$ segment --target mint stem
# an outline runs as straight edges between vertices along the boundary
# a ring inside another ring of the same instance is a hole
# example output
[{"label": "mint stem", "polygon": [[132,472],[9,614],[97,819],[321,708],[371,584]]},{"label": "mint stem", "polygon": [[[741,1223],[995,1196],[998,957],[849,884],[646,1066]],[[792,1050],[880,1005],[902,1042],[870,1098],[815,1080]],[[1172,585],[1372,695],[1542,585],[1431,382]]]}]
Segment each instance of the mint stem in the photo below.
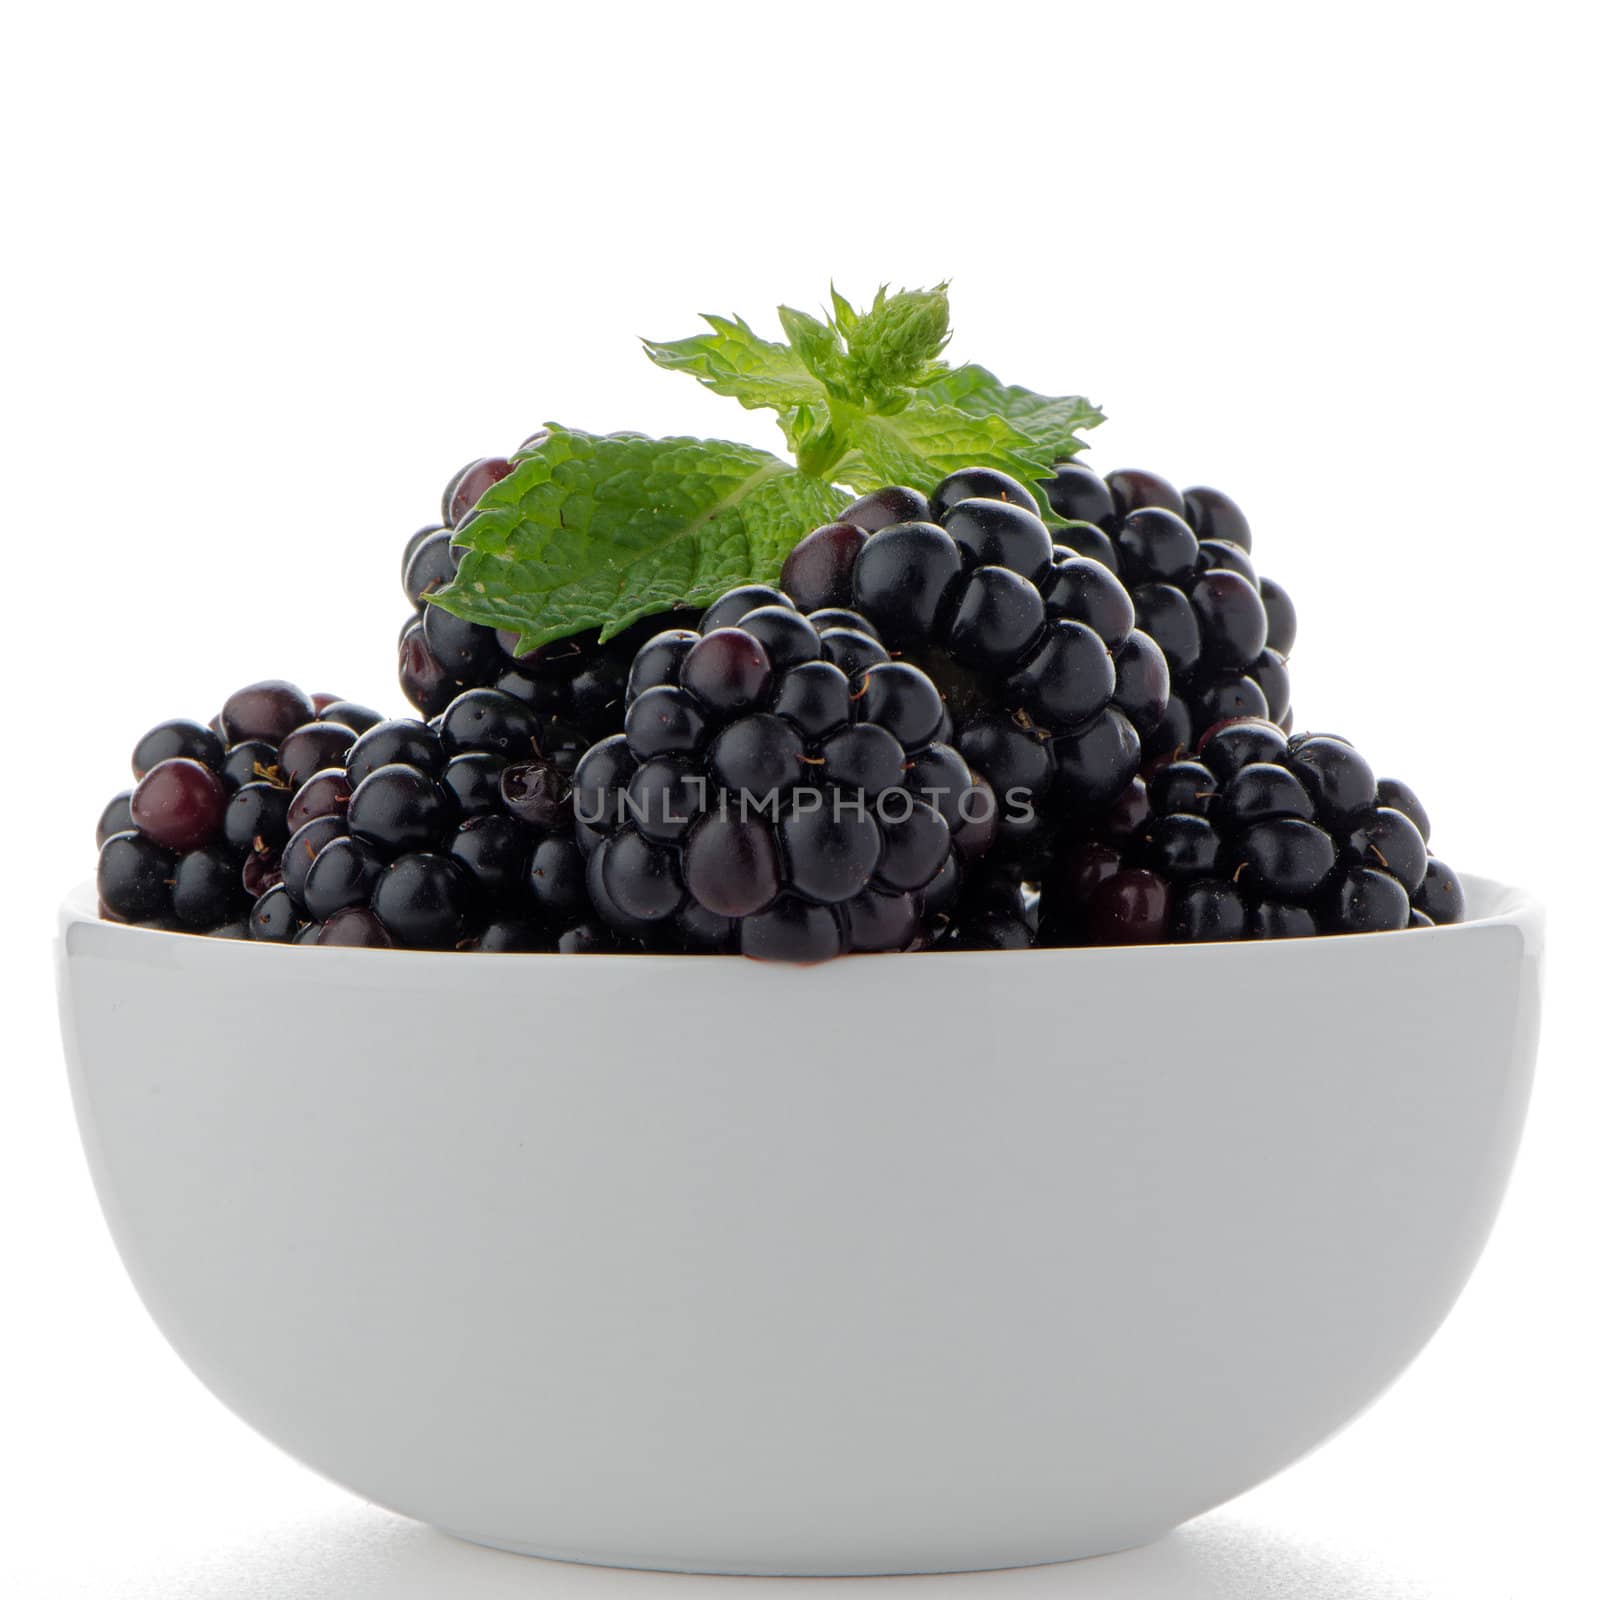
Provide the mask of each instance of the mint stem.
[{"label": "mint stem", "polygon": [[828,480],[832,470],[848,454],[849,443],[831,418],[821,429],[805,441],[796,451],[797,466],[806,475]]}]

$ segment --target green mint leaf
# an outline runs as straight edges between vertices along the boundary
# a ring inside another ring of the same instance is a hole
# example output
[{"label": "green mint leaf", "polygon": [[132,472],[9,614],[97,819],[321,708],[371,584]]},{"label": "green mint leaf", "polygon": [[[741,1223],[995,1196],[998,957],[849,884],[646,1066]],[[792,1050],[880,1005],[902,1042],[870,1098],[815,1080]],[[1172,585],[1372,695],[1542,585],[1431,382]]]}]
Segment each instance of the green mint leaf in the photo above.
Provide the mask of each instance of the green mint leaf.
[{"label": "green mint leaf", "polygon": [[858,314],[847,299],[839,293],[836,287],[830,284],[830,297],[833,309],[832,321],[843,337],[849,339],[859,319]]},{"label": "green mint leaf", "polygon": [[950,338],[950,311],[946,284],[930,290],[903,291],[891,296],[881,288],[871,308],[844,330],[848,345],[848,367],[854,392],[863,398],[870,409],[889,409],[906,399],[902,391],[931,383],[948,369],[938,359]]},{"label": "green mint leaf", "polygon": [[1017,427],[999,415],[975,415],[952,405],[933,404],[924,389],[902,410],[893,415],[867,414],[856,419],[850,431],[851,450],[832,468],[832,476],[863,492],[890,482],[928,491],[950,472],[976,463],[1002,470],[1026,483],[1047,475],[1054,461]]},{"label": "green mint leaf", "polygon": [[594,628],[607,640],[638,619],[679,606],[704,606],[734,585],[776,582],[789,549],[812,528],[835,517],[847,498],[828,482],[807,476],[773,455],[743,444],[678,437],[656,440],[628,433],[600,436],[553,426],[547,438],[519,457],[514,471],[488,491],[457,537],[466,550],[453,583],[429,597],[449,612],[479,624],[517,631],[520,651]]},{"label": "green mint leaf", "polygon": [[778,316],[795,354],[811,374],[830,392],[845,393],[848,377],[846,352],[838,330],[833,324],[787,306],[780,306]]},{"label": "green mint leaf", "polygon": [[742,318],[729,319],[706,313],[703,318],[713,332],[671,342],[643,341],[650,359],[665,370],[686,372],[717,394],[735,398],[748,409],[772,408],[784,413],[798,407],[814,407],[825,402],[826,392],[793,349],[784,344],[759,338]]},{"label": "green mint leaf", "polygon": [[1018,386],[1003,385],[995,375],[980,366],[968,365],[946,373],[920,391],[920,397],[938,404],[953,406],[972,415],[1004,418],[1048,458],[1045,471],[1086,447],[1077,434],[1104,421],[1103,412],[1081,396],[1048,397]]}]

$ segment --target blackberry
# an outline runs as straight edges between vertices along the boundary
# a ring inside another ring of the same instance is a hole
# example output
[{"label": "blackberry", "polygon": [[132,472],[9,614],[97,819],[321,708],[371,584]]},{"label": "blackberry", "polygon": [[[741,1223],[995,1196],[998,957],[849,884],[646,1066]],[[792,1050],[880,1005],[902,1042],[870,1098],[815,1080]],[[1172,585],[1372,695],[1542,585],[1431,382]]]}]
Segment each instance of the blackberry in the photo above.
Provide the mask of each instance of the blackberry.
[{"label": "blackberry", "polygon": [[1143,785],[1143,821],[1116,834],[1113,812],[1098,820],[1096,836],[1062,852],[1043,885],[1043,927],[1050,943],[1176,941],[1292,937],[1315,933],[1386,931],[1460,920],[1466,907],[1453,873],[1433,856],[1412,814],[1427,818],[1409,787],[1378,778],[1347,741],[1325,735],[1288,737],[1267,719],[1247,719],[1212,729],[1192,759],[1159,765]]},{"label": "blackberry", "polygon": [[1142,728],[1146,756],[1190,752],[1211,725],[1239,717],[1266,717],[1287,728],[1292,720],[1287,660],[1296,638],[1295,608],[1281,586],[1255,573],[1250,525],[1237,504],[1221,491],[1201,486],[1181,492],[1152,472],[1121,470],[1101,480],[1086,465],[1062,465],[1042,487],[1054,511],[1068,523],[1054,532],[1056,543],[1107,565],[1132,592],[1140,627],[1154,638],[1166,656],[1172,682],[1170,705],[1160,723]]},{"label": "blackberry", "polygon": [[[1168,660],[1156,641],[1138,630],[1135,602],[1111,569],[1054,541],[1029,491],[1002,475],[974,469],[951,474],[926,501],[911,490],[890,488],[862,498],[840,518],[866,535],[852,540],[830,525],[801,541],[794,566],[805,598],[826,598],[831,604],[808,619],[822,631],[824,655],[851,677],[880,655],[873,640],[931,679],[945,700],[939,737],[954,747],[1003,808],[989,842],[998,855],[1030,870],[1040,870],[1060,830],[1098,813],[1126,789],[1142,762],[1141,734],[1154,734],[1165,721],[1170,687]],[[847,581],[853,617],[839,612]]]},{"label": "blackberry", "polygon": [[[985,798],[960,752],[938,740],[947,716],[934,681],[909,662],[891,660],[872,637],[851,629],[819,629],[767,593],[748,588],[730,592],[706,611],[709,632],[646,649],[654,663],[637,671],[621,735],[597,743],[580,761],[572,784],[578,843],[588,851],[588,887],[597,912],[617,933],[658,946],[737,950],[760,959],[816,961],[851,950],[904,949],[925,936],[928,920],[921,893],[940,876],[954,849],[948,816]],[[821,659],[832,638],[836,659]]]}]

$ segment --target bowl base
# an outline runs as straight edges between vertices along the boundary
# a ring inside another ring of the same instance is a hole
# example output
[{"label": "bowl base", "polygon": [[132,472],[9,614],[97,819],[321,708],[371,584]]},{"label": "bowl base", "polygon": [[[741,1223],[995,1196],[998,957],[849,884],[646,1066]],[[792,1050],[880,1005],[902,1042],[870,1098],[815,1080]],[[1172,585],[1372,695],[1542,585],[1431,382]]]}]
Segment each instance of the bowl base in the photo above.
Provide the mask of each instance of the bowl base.
[{"label": "bowl base", "polygon": [[1141,1548],[1169,1535],[1174,1529],[1162,1528],[1141,1536],[1120,1538],[1105,1544],[1022,1556],[1015,1559],[974,1553],[971,1559],[936,1558],[925,1564],[914,1557],[812,1564],[789,1563],[765,1564],[756,1561],[674,1554],[656,1556],[620,1551],[561,1550],[459,1532],[441,1526],[435,1530],[466,1543],[534,1559],[613,1569],[716,1576],[818,1578],[914,1576],[1023,1569],[1095,1559]]}]

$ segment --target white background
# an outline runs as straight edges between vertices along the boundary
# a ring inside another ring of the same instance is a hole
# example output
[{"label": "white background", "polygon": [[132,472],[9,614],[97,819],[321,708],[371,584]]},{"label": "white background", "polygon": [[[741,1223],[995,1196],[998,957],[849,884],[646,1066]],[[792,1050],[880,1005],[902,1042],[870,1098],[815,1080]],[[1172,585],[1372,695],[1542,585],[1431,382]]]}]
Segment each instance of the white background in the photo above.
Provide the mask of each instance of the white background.
[{"label": "white background", "polygon": [[11,9],[0,40],[7,611],[0,933],[8,981],[0,1199],[8,1309],[0,1313],[0,1593],[95,1599],[689,1594],[710,1584],[547,1567],[463,1548],[356,1503],[279,1456],[211,1402],[146,1322],[104,1236],[69,1119],[50,992],[48,941],[60,893],[92,871],[92,825],[142,728],[173,713],[207,717],[238,683],[278,674],[392,708],[398,550],[460,461],[512,447],[541,420],[777,440],[761,418],[646,365],[634,336],[681,337],[699,310],[740,311],[770,332],[774,305],[952,276],[959,356],[1046,391],[1085,391],[1111,413],[1089,459],[1227,487],[1252,516],[1260,567],[1290,587],[1303,621],[1294,667],[1299,720],[1345,733],[1423,793],[1448,860],[1535,887],[1552,908],[1548,1025],[1532,1125],[1499,1233],[1455,1317],[1397,1392],[1317,1458],[1153,1550],[1068,1570],[920,1583],[926,1593],[1254,1599],[1577,1595],[1594,1582],[1580,1530],[1595,1497],[1595,1051],[1597,466],[1594,38],[1580,6],[1063,6],[1023,22],[1011,6],[788,6],[41,6]]}]

